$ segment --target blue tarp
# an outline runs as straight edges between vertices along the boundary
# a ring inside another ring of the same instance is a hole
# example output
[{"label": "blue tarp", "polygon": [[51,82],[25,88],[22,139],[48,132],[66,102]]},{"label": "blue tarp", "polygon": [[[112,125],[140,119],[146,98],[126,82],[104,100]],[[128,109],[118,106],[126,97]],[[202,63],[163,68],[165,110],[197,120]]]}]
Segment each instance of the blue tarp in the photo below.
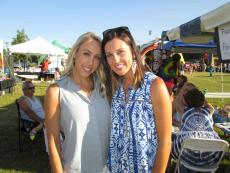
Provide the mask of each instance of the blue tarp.
[{"label": "blue tarp", "polygon": [[[180,40],[175,40],[177,41],[170,41],[164,44],[162,49],[167,50],[171,50],[178,53],[195,53],[212,52],[216,52],[216,48],[217,48],[216,44],[214,42],[210,42],[207,44],[197,44],[185,43]],[[161,45],[160,47],[159,45],[157,49],[161,49]]]}]

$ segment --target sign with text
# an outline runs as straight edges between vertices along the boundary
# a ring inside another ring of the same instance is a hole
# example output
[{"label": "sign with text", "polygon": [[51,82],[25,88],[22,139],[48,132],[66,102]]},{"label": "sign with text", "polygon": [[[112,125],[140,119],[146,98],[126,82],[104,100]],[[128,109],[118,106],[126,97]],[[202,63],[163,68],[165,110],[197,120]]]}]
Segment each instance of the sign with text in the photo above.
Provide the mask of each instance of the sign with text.
[{"label": "sign with text", "polygon": [[227,23],[218,27],[217,31],[218,33],[218,50],[219,56],[222,62],[230,62],[230,22]]}]

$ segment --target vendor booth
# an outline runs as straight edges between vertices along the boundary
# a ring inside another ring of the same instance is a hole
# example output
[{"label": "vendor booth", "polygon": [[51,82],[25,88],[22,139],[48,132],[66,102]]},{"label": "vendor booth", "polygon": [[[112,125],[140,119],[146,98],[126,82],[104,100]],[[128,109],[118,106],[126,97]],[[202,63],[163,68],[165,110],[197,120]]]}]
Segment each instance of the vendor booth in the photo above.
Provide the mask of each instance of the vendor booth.
[{"label": "vendor booth", "polygon": [[15,80],[6,74],[4,72],[4,64],[3,49],[3,40],[0,39],[0,95],[2,95],[6,92],[4,91],[11,92],[13,87],[14,87],[15,83]]},{"label": "vendor booth", "polygon": [[[162,41],[174,41],[180,39],[185,43],[194,44],[192,43],[201,44],[207,44],[211,41],[215,42],[217,50],[217,54],[219,58],[220,62],[229,63],[230,61],[230,2],[229,2],[209,12],[190,21],[186,23],[174,28],[167,31],[162,31]],[[224,77],[222,69],[222,63],[221,64],[221,76],[220,74],[221,80],[220,85],[219,92],[208,92],[205,95],[206,98],[221,98],[222,102],[225,99],[230,98],[230,93],[225,91],[224,90]],[[225,135],[229,136],[229,122],[229,117],[223,121],[216,124],[215,115],[214,113],[213,118],[215,124],[215,128],[220,129],[224,132],[224,139],[227,139]],[[222,119],[223,113],[216,113],[218,119]],[[213,49],[210,53],[215,53]]]},{"label": "vendor booth", "polygon": [[9,45],[9,49],[10,53],[27,54],[44,55],[42,54],[51,55],[66,55],[64,50],[61,49],[48,42],[48,41],[40,37],[39,37],[32,40],[28,41],[24,43],[14,45],[10,46]]},{"label": "vendor booth", "polygon": [[3,50],[3,40],[0,39],[0,95],[1,95],[6,91],[7,91],[11,92],[13,87],[15,84],[14,79],[9,78],[4,72],[4,65]]},{"label": "vendor booth", "polygon": [[[46,40],[40,37],[39,37],[32,40],[20,44],[9,46],[9,49],[10,53],[26,54],[27,56],[30,55],[47,55],[50,57],[56,56],[55,57],[56,60],[56,57],[67,57],[67,55],[64,50],[55,46]],[[27,75],[26,79],[27,78],[34,79],[34,75],[36,75],[37,74],[25,74],[26,73],[22,74],[18,74],[22,76],[23,75],[23,78]],[[47,75],[52,75],[51,72],[47,72]],[[30,76],[33,75],[32,77]]]},{"label": "vendor booth", "polygon": [[[65,68],[67,59],[68,58],[67,55],[69,53],[70,49],[65,46],[60,42],[56,40],[55,40],[51,42],[53,45],[63,50],[64,50],[64,51],[66,55],[49,55],[49,59],[50,63],[49,65],[49,69],[51,72],[55,71],[55,68],[60,68],[58,69],[63,70]],[[39,60],[39,64],[42,64],[47,57],[48,59],[48,55],[42,55]]]},{"label": "vendor booth", "polygon": [[206,44],[201,44],[187,43],[181,42],[183,41],[179,39],[174,41],[169,41],[162,46],[161,48],[160,44],[157,48],[159,50],[161,49],[166,50],[170,50],[175,53],[207,53],[211,53],[216,54],[217,52],[217,45],[213,42],[210,41],[210,42]]},{"label": "vendor booth", "polygon": [[188,43],[196,43],[203,44],[201,43],[207,44],[210,40],[214,40],[215,32],[215,28],[230,22],[230,12],[229,14],[230,8],[230,2],[227,3],[209,12],[190,21],[186,23],[174,28],[167,31],[163,31],[162,34],[162,39],[165,40],[169,40],[169,41],[181,39],[183,42]]},{"label": "vendor booth", "polygon": [[192,20],[186,23],[174,28],[167,31],[163,31],[162,34],[162,40],[167,40],[172,41],[180,39],[184,42],[187,43],[191,43],[206,44],[210,42],[211,41],[215,42],[217,45],[217,51],[219,58],[222,62],[230,62],[230,7],[230,2],[227,3],[211,11]]}]

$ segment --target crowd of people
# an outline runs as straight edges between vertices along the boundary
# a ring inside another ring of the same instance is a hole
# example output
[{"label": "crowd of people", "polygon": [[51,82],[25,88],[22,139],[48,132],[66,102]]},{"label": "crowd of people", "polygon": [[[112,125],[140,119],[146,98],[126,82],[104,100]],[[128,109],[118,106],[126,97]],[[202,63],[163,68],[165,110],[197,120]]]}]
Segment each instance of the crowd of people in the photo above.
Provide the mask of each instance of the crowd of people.
[{"label": "crowd of people", "polygon": [[[179,54],[172,54],[172,52],[165,52],[165,58],[157,60],[158,66],[153,73],[147,64],[143,62],[133,37],[128,27],[118,27],[104,31],[102,40],[93,33],[87,32],[79,37],[69,53],[66,70],[60,75],[57,68],[57,81],[50,85],[46,91],[44,109],[33,96],[34,90],[33,82],[24,82],[23,87],[24,95],[19,102],[22,111],[29,116],[32,120],[37,122],[39,126],[32,130],[35,135],[37,128],[45,127],[47,134],[49,155],[52,172],[63,172],[67,173],[78,172],[94,173],[109,172],[114,173],[123,172],[136,173],[141,172],[150,173],[166,173],[170,156],[177,158],[181,148],[181,142],[188,137],[220,139],[213,129],[213,122],[212,118],[213,108],[205,99],[204,94],[193,84],[188,82],[187,78],[183,74],[183,70]],[[178,126],[180,130],[176,135],[172,137],[172,126]],[[199,160],[203,165],[207,164],[202,156]],[[60,134],[64,134],[64,141],[60,140]],[[191,162],[189,154],[185,160]],[[213,157],[217,153],[211,153]]]}]

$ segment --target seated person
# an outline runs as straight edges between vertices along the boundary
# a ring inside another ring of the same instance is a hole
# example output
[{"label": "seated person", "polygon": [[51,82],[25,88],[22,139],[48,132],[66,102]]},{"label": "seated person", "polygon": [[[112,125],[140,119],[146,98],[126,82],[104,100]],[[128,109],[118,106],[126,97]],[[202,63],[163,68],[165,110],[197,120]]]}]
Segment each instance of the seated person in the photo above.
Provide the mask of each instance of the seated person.
[{"label": "seated person", "polygon": [[34,96],[35,88],[32,82],[30,81],[25,81],[22,86],[23,96],[19,98],[18,103],[20,108],[21,118],[24,119],[31,121],[38,125],[31,130],[30,134],[31,140],[33,140],[38,130],[42,129],[44,121],[44,111],[39,99]]},{"label": "seated person", "polygon": [[184,95],[189,91],[192,89],[196,88],[197,87],[193,84],[189,82],[185,82],[182,87],[177,93],[174,98],[172,104],[172,113],[173,121],[173,125],[179,127],[181,123],[181,119],[183,115],[185,106],[184,101]]},{"label": "seated person", "polygon": [[176,82],[173,88],[173,94],[175,98],[176,96],[179,92],[180,90],[183,86],[188,80],[186,76],[182,75],[180,75],[176,78]]},{"label": "seated person", "polygon": [[[173,139],[172,154],[173,158],[177,159],[179,156],[181,149],[181,145],[185,139],[192,138],[220,139],[220,138],[213,128],[213,121],[210,111],[211,113],[209,106],[204,106],[209,104],[205,103],[205,98],[202,92],[197,89],[198,88],[193,88],[186,93],[184,97],[185,106],[184,113],[182,117],[182,119],[181,126],[179,131],[175,136],[174,141]],[[221,153],[217,152],[205,152],[201,153],[197,150],[196,152],[188,150],[181,158],[186,162],[191,165],[210,165],[216,161],[219,157]]]}]

